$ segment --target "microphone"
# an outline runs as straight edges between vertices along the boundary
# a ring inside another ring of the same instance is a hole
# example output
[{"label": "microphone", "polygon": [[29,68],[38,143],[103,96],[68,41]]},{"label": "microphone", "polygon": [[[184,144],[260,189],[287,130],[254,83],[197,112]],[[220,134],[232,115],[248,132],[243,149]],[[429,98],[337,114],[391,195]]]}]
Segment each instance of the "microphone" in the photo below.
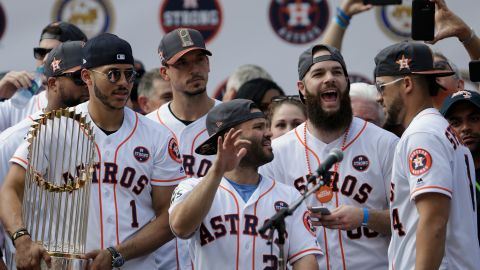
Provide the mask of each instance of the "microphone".
[{"label": "microphone", "polygon": [[331,151],[320,165],[318,169],[316,171],[317,176],[311,176],[316,178],[318,176],[324,176],[334,164],[343,160],[343,152],[339,149],[336,148]]}]

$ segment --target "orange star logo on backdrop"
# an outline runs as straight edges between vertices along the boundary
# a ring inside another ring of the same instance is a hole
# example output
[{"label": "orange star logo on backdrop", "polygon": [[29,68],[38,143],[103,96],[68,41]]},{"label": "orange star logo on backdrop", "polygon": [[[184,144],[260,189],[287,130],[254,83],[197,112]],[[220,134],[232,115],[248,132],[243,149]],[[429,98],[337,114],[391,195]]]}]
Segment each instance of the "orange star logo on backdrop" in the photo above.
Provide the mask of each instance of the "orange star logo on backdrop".
[{"label": "orange star logo on backdrop", "polygon": [[405,58],[405,55],[402,55],[402,58],[397,60],[396,63],[400,65],[399,70],[401,70],[405,68],[410,69],[409,64],[411,61],[411,59],[407,58]]}]

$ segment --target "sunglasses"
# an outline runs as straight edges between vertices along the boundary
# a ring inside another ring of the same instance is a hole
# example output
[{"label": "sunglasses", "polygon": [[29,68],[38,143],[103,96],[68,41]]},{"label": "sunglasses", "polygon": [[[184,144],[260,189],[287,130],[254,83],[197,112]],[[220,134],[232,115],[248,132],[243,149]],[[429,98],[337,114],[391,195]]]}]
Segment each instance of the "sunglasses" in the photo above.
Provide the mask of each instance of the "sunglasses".
[{"label": "sunglasses", "polygon": [[121,78],[122,73],[124,74],[125,78],[128,83],[132,83],[135,81],[137,72],[133,69],[119,70],[121,69],[111,69],[106,73],[95,70],[90,70],[92,71],[103,75],[106,76],[110,83],[117,83]]},{"label": "sunglasses", "polygon": [[51,51],[52,49],[53,48],[47,49],[48,48],[35,47],[34,49],[33,47],[34,57],[35,59],[40,61],[44,59],[45,55]]},{"label": "sunglasses", "polygon": [[284,96],[278,96],[272,97],[271,102],[283,102],[288,100],[292,101],[296,101],[301,102],[300,96],[298,95],[286,95]]},{"label": "sunglasses", "polygon": [[434,62],[434,69],[437,70],[446,70],[451,71],[453,70],[450,64],[446,61],[440,60],[442,61],[438,61]]},{"label": "sunglasses", "polygon": [[384,83],[382,83],[376,82],[375,85],[379,94],[382,95],[383,95],[384,89],[385,91],[385,86],[391,85],[400,81],[404,79],[404,77],[403,77],[396,79],[396,80]]},{"label": "sunglasses", "polygon": [[67,77],[73,81],[75,85],[79,86],[83,86],[87,84],[82,80],[81,75],[81,70],[80,70],[73,72],[69,73],[65,73],[57,76],[55,77]]}]

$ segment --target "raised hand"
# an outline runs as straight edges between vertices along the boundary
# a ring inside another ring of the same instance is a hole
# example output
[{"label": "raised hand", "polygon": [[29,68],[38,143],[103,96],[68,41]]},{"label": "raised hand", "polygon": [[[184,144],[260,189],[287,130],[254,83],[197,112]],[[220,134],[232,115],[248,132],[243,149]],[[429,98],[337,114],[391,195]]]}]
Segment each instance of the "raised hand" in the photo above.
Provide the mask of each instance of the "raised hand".
[{"label": "raised hand", "polygon": [[220,136],[217,142],[217,157],[215,161],[217,168],[224,172],[230,171],[237,167],[241,160],[247,152],[245,146],[251,144],[251,142],[247,140],[238,138],[242,131],[240,130],[236,130],[232,128],[228,131],[224,137],[224,139]]}]

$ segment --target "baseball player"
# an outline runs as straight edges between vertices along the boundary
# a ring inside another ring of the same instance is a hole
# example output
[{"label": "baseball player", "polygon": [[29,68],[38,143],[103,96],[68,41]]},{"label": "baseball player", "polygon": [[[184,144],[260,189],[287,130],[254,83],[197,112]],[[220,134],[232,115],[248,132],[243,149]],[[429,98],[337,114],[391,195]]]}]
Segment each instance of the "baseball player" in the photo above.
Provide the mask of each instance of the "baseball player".
[{"label": "baseball player", "polygon": [[398,138],[394,135],[366,121],[352,116],[349,94],[349,84],[348,75],[343,57],[337,49],[326,45],[317,45],[309,48],[300,55],[298,67],[299,77],[298,88],[307,108],[307,121],[288,133],[274,140],[272,145],[275,156],[274,160],[261,168],[261,173],[268,177],[296,188],[302,194],[318,180],[309,183],[309,178],[314,174],[332,149],[341,149],[344,153],[344,160],[329,169],[328,184],[323,186],[315,195],[308,198],[307,203],[308,207],[321,207],[329,209],[329,213],[320,214],[312,213],[313,225],[321,225],[318,239],[325,254],[319,263],[321,269],[387,269],[387,251],[390,231],[388,213],[388,199],[393,151]]},{"label": "baseball player", "polygon": [[[132,51],[128,42],[114,35],[106,33],[89,40],[83,49],[83,63],[82,78],[87,84],[91,100],[74,108],[76,112],[84,114],[93,124],[96,146],[96,159],[97,163],[92,182],[87,237],[87,258],[93,259],[90,269],[110,269],[115,266],[124,269],[154,269],[156,265],[153,251],[173,237],[169,228],[167,211],[171,194],[176,184],[185,178],[176,142],[168,130],[125,107],[135,76]],[[1,193],[1,216],[7,230],[12,233],[23,227],[20,202],[26,163],[26,144],[22,144],[12,159],[13,163]],[[28,234],[12,240],[17,248],[16,262],[18,267],[35,267],[41,255],[48,263],[49,257],[43,248],[31,242]]]},{"label": "baseball player", "polygon": [[392,236],[389,248],[389,269],[479,269],[480,248],[477,241],[471,240],[476,234],[476,206],[474,188],[475,174],[471,154],[455,131],[433,106],[432,96],[438,92],[436,77],[453,75],[452,71],[434,70],[432,53],[426,45],[421,43],[401,42],[383,49],[375,58],[375,74],[377,88],[381,95],[379,100],[383,105],[386,112],[386,122],[400,124],[406,128],[395,150],[392,174],[390,201]]},{"label": "baseball player", "polygon": [[[220,102],[208,97],[206,90],[209,70],[209,57],[212,53],[206,49],[204,40],[200,32],[193,29],[184,28],[174,30],[166,34],[160,42],[159,51],[161,62],[160,73],[164,80],[170,83],[172,88],[173,100],[146,116],[170,130],[179,144],[179,150],[181,154],[186,175],[196,177],[204,177],[212,165],[215,156],[206,156],[195,153],[194,149],[208,137],[205,121],[208,111]],[[188,255],[188,245],[181,240],[175,239],[160,249],[160,264],[159,269],[190,269],[191,260]]]},{"label": "baseball player", "polygon": [[[267,246],[268,233],[263,235],[258,232],[262,224],[280,209],[286,207],[300,195],[294,189],[257,173],[258,167],[272,160],[273,156],[270,144],[271,133],[267,127],[264,115],[251,100],[238,99],[215,106],[209,113],[206,119],[209,138],[195,150],[202,154],[217,154],[217,158],[208,174],[201,179],[191,178],[181,183],[174,192],[170,209],[170,225],[173,231],[178,237],[190,239],[189,245],[194,269],[277,269],[281,258],[279,246]],[[295,269],[319,269],[314,255],[322,254],[315,239],[315,235],[306,206],[302,204],[294,213],[292,217],[286,218],[286,241],[284,246],[285,258]]]},{"label": "baseball player", "polygon": [[[72,24],[65,22],[56,22],[48,25],[43,29],[40,39],[39,47],[34,48],[34,56],[36,60],[36,64],[37,72],[43,73],[43,63],[48,52],[63,42],[70,41],[86,41],[87,37],[79,28]],[[25,106],[21,108],[14,107],[10,99],[0,103],[0,132],[11,126],[21,121],[33,113],[45,108],[47,105],[47,94],[45,90],[33,96]],[[4,76],[0,82],[0,92],[7,88],[13,88],[17,89],[30,87],[33,79],[32,75],[25,71],[11,71]]]}]

